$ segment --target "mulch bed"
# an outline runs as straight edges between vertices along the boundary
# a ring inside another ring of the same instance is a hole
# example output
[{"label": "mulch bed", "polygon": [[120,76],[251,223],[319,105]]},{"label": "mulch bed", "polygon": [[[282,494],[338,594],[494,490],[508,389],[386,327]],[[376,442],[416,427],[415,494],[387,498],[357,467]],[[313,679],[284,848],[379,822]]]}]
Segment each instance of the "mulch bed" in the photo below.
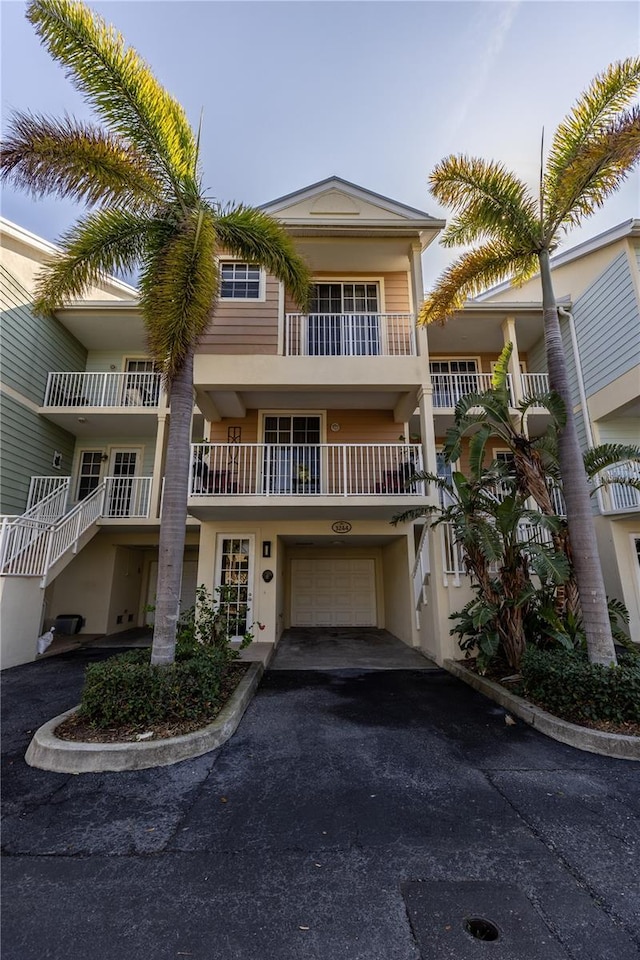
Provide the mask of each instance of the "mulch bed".
[{"label": "mulch bed", "polygon": [[[218,702],[199,718],[188,720],[174,720],[142,726],[123,726],[100,729],[85,721],[75,713],[55,729],[55,735],[61,740],[92,743],[145,742],[188,734],[201,729],[214,721],[236,690],[251,664],[247,662],[240,662],[229,665],[223,678]],[[141,739],[140,734],[152,734]]]},{"label": "mulch bed", "polygon": [[[506,690],[537,706],[551,714],[558,716],[541,700],[532,698],[523,693],[520,683],[512,669],[505,665],[490,664],[486,671],[481,675],[474,657],[459,663],[460,665],[500,685]],[[607,733],[640,737],[640,723],[630,721],[618,722],[603,720],[575,720],[568,716],[559,718],[577,725]]]}]

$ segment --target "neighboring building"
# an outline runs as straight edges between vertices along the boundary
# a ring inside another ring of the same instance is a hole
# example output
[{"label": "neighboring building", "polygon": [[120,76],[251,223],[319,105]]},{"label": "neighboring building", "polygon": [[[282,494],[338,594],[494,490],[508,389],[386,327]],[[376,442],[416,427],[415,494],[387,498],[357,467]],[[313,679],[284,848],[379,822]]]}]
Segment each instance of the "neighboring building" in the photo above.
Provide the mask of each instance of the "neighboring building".
[{"label": "neighboring building", "polygon": [[[632,219],[553,258],[552,265],[555,296],[569,302],[564,304],[573,318],[574,336],[571,330],[571,317],[562,316],[561,325],[573,394],[578,430],[583,447],[607,443],[640,444],[640,220]],[[630,636],[640,642],[640,491],[612,483],[593,499],[599,548],[608,595],[623,600],[630,614]],[[518,290],[505,283],[479,298],[485,306],[498,304],[505,307],[511,299],[539,296],[539,277],[535,277]],[[543,339],[541,335],[529,353],[537,369],[546,370]],[[634,462],[618,465],[608,472],[611,479],[623,473],[640,479],[640,468]]]},{"label": "neighboring building", "polygon": [[[459,396],[489,384],[492,366],[506,342],[513,341],[512,396],[547,388],[538,290],[512,301],[474,302],[442,328],[415,329],[415,313],[422,300],[422,254],[443,226],[443,221],[335,177],[263,206],[284,223],[311,267],[317,284],[309,315],[302,315],[278,282],[252,265],[221,256],[221,296],[214,318],[197,350],[194,374],[193,452],[182,598],[183,607],[192,605],[197,584],[226,587],[230,609],[248,606],[246,621],[266,624],[259,640],[276,643],[287,626],[378,626],[440,661],[460,653],[449,633],[449,614],[463,605],[470,589],[445,530],[427,534],[422,523],[391,526],[393,515],[431,501],[436,492],[406,482],[415,469],[442,472],[440,448]],[[157,373],[145,353],[143,328],[133,290],[115,280],[58,313],[55,321],[34,320],[29,310],[34,272],[53,248],[5,222],[4,369],[2,379],[5,457],[2,511],[23,517],[5,519],[2,589],[3,666],[33,659],[41,626],[60,615],[81,615],[84,633],[110,633],[149,622],[154,598],[163,467],[170,411]],[[540,407],[528,417],[531,432],[543,430],[548,420]]]}]

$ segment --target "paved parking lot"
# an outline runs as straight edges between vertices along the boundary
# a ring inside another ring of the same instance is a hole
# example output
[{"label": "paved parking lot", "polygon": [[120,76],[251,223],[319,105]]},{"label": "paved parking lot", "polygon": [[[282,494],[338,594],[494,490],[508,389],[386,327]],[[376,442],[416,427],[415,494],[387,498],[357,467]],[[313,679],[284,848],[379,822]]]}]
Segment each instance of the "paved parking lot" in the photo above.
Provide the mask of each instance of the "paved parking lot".
[{"label": "paved parking lot", "polygon": [[[212,754],[167,768],[129,773],[71,776],[30,769],[22,758],[32,732],[39,724],[77,702],[84,663],[106,653],[87,649],[12,669],[3,673],[3,960],[99,960],[189,958],[208,960],[433,960],[487,956],[517,960],[637,960],[640,956],[640,765],[586,754],[546,739],[523,725],[507,726],[503,711],[442,671],[269,671],[233,739]],[[490,944],[473,938],[463,927],[471,913],[496,923],[500,939]]]}]

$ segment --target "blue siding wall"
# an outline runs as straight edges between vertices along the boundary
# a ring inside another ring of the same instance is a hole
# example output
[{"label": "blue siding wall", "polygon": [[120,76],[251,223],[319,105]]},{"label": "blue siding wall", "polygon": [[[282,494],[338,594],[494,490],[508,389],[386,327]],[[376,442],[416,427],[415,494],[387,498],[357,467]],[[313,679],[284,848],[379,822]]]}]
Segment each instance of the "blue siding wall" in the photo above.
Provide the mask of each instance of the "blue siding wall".
[{"label": "blue siding wall", "polygon": [[624,252],[615,258],[602,275],[576,300],[573,311],[587,395],[592,395],[632,368],[640,362],[640,311],[626,253]]}]

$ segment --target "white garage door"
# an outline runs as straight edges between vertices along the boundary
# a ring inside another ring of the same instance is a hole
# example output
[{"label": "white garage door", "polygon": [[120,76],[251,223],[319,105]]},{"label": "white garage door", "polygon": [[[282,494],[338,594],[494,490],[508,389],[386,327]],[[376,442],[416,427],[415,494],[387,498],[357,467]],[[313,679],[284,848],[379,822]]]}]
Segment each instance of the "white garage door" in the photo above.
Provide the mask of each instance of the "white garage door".
[{"label": "white garage door", "polygon": [[309,559],[292,559],[292,608],[291,612],[292,626],[376,626],[375,563],[373,559]]}]

